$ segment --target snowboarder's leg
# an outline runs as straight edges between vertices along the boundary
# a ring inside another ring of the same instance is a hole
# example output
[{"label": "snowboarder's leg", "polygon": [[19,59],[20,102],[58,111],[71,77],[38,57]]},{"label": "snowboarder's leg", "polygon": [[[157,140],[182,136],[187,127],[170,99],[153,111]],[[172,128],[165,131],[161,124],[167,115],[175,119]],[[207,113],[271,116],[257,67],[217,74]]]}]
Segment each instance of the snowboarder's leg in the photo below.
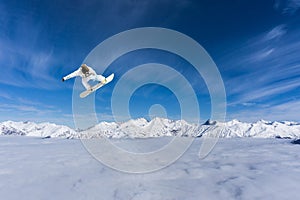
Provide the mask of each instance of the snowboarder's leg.
[{"label": "snowboarder's leg", "polygon": [[95,80],[102,83],[102,84],[106,83],[106,78],[103,76],[101,75],[97,75],[93,77],[94,79]]},{"label": "snowboarder's leg", "polygon": [[88,79],[86,78],[82,78],[82,82],[83,86],[87,89],[85,90],[90,90],[91,88],[91,87],[88,83]]}]

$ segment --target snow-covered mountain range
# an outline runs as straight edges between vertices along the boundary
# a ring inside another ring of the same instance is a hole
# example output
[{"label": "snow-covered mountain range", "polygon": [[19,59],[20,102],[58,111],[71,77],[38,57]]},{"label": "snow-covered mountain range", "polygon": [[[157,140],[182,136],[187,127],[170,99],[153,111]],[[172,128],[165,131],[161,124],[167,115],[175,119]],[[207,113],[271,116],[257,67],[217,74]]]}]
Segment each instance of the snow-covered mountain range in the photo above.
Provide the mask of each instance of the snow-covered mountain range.
[{"label": "snow-covered mountain range", "polygon": [[155,118],[150,121],[140,118],[142,119],[131,120],[121,123],[109,122],[102,122],[84,131],[76,131],[66,126],[49,123],[20,122],[6,121],[0,123],[0,135],[19,135],[43,137],[79,138],[96,138],[100,137],[117,138],[144,138],[151,137],[174,136],[184,136],[199,137],[207,135],[211,135],[224,138],[241,137],[278,138],[300,138],[300,123],[287,121],[279,122],[273,122],[261,120],[254,123],[246,123],[236,120],[220,123],[222,122],[208,121],[201,125],[194,124],[190,124],[183,120],[176,121],[162,118]]}]

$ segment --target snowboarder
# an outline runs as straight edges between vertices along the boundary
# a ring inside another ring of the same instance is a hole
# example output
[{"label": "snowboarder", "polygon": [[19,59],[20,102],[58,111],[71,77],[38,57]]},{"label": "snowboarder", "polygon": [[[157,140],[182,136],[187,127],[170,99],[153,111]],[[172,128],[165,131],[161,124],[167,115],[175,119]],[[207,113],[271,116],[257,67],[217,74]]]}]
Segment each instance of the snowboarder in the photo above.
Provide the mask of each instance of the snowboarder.
[{"label": "snowboarder", "polygon": [[62,78],[62,81],[64,81],[74,77],[79,76],[82,78],[82,83],[86,90],[92,90],[92,86],[87,82],[91,80],[97,81],[100,83],[104,84],[107,82],[105,77],[101,75],[97,75],[97,73],[90,67],[85,64],[82,64],[79,69],[78,69],[70,74]]}]

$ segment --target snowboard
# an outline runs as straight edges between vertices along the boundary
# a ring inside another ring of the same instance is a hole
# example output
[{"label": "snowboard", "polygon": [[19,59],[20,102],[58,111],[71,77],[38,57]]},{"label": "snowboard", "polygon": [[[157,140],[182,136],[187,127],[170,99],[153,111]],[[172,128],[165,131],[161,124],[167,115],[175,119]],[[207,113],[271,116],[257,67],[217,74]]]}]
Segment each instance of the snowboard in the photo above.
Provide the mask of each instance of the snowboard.
[{"label": "snowboard", "polygon": [[113,80],[114,76],[113,72],[112,74],[107,77],[106,76],[106,81],[105,83],[101,83],[101,82],[97,84],[92,87],[91,88],[91,89],[85,91],[80,94],[80,97],[83,98],[84,98],[90,94],[94,92],[103,86],[107,84]]}]

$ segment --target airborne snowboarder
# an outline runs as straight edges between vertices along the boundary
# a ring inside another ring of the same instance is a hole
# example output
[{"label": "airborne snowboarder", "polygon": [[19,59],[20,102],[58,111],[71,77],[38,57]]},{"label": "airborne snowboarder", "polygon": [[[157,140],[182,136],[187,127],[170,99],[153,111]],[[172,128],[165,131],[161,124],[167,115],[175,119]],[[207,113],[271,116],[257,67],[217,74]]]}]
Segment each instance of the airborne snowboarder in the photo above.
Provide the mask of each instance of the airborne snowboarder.
[{"label": "airborne snowboarder", "polygon": [[105,84],[106,83],[106,79],[105,77],[101,75],[97,75],[97,73],[90,67],[85,64],[82,64],[79,69],[78,69],[70,74],[62,78],[62,81],[64,81],[74,77],[79,76],[82,78],[82,83],[86,90],[91,90],[92,88],[90,84],[88,82],[91,80],[97,81],[103,83],[101,84]]},{"label": "airborne snowboarder", "polygon": [[[83,98],[87,96],[91,93],[95,91],[103,86],[108,83],[112,81],[114,77],[114,75],[113,73],[109,76],[105,78],[104,76],[100,75],[99,75],[90,67],[85,64],[82,64],[79,69],[78,69],[70,74],[62,78],[62,81],[64,81],[74,77],[79,76],[82,78],[82,83],[86,90],[80,94],[80,97]],[[99,83],[93,86],[91,86],[88,82],[91,80],[98,81]]]}]

